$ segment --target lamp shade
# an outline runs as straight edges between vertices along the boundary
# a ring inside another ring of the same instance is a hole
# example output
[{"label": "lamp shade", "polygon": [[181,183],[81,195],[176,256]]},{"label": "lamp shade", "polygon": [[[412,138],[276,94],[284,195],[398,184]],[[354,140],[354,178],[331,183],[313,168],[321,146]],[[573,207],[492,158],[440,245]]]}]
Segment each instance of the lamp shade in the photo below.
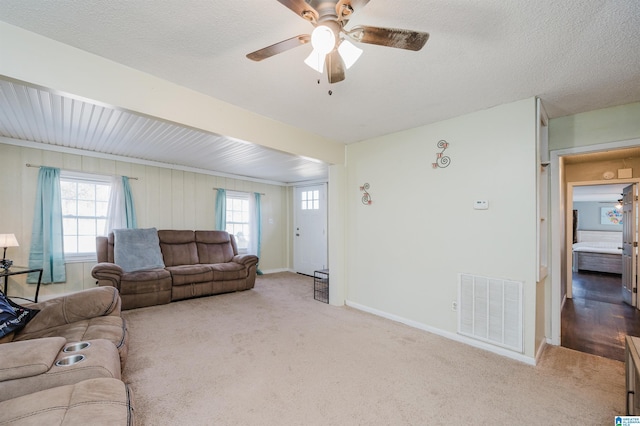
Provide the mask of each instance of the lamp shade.
[{"label": "lamp shade", "polygon": [[6,248],[7,247],[18,247],[19,245],[17,240],[14,234],[0,234],[0,247]]}]

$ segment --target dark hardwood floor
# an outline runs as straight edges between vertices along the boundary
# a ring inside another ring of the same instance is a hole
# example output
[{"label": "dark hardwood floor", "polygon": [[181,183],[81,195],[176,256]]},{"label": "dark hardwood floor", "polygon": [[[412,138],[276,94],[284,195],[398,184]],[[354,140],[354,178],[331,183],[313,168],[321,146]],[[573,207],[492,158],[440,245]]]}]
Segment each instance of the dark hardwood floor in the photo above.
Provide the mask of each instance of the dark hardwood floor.
[{"label": "dark hardwood floor", "polygon": [[622,302],[621,275],[590,272],[573,273],[573,298],[566,301],[562,313],[561,328],[561,346],[624,362],[624,348],[626,335],[640,336],[640,311]]}]

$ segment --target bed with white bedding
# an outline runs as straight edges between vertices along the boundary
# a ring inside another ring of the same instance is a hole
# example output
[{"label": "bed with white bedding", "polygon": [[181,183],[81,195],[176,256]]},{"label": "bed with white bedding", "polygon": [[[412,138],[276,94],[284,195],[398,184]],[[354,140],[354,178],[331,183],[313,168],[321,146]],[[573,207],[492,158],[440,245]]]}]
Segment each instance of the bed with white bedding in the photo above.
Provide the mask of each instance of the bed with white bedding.
[{"label": "bed with white bedding", "polygon": [[582,270],[620,274],[622,273],[622,232],[614,231],[577,231],[577,238],[578,242],[573,244],[573,270],[578,271]]}]

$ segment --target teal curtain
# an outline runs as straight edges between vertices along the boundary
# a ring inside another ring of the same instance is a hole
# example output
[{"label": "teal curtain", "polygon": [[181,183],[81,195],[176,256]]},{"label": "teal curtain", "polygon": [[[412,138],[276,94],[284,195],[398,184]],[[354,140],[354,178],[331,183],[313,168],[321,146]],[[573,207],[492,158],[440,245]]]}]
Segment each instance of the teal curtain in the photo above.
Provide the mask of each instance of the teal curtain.
[{"label": "teal curtain", "polygon": [[[29,268],[43,268],[42,283],[66,282],[66,278],[63,242],[63,226],[60,181],[60,169],[48,167],[40,167],[38,180],[29,259]],[[27,283],[37,283],[37,274],[28,274]]]},{"label": "teal curtain", "polygon": [[215,226],[216,230],[226,230],[226,189],[217,189],[217,192],[215,208]]},{"label": "teal curtain", "polygon": [[[254,193],[255,199],[255,218],[256,216],[255,225],[256,247],[256,255],[260,258],[261,248],[261,234],[262,236],[261,227],[262,220],[261,217],[261,193]],[[262,275],[262,272],[258,267],[257,272],[258,275]]]},{"label": "teal curtain", "polygon": [[125,211],[126,225],[127,228],[137,228],[137,221],[134,203],[131,188],[129,182],[129,178],[126,176],[122,176],[122,181],[124,196]]}]

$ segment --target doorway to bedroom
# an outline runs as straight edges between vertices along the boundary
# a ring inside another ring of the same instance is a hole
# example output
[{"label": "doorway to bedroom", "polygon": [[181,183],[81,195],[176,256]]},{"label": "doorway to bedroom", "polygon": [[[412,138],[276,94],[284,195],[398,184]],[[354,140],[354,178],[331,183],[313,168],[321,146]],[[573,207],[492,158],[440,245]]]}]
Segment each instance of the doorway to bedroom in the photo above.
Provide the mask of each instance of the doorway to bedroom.
[{"label": "doorway to bedroom", "polygon": [[[633,305],[629,299],[625,301],[624,280],[630,281],[630,272],[634,272],[633,282],[635,283],[635,261],[625,269],[622,252],[623,240],[637,241],[636,233],[637,213],[635,198],[636,190],[633,181],[617,180],[615,184],[569,184],[567,192],[567,245],[568,249],[566,298],[561,315],[561,346],[621,361],[624,361],[624,341],[626,335],[640,336],[640,312]],[[635,259],[636,248],[627,251],[634,254],[626,260]],[[625,192],[628,202],[622,198]]]}]

